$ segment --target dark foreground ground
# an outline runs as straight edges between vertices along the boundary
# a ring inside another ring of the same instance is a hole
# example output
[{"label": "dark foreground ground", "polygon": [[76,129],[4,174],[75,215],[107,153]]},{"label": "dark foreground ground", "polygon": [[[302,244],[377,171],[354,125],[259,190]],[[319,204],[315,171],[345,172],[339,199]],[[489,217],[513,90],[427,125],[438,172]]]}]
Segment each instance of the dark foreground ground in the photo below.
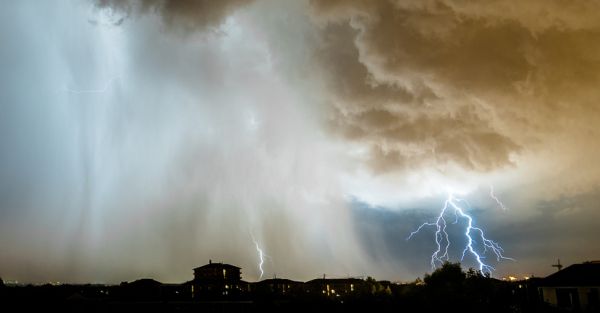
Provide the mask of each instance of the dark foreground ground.
[{"label": "dark foreground ground", "polygon": [[3,312],[132,312],[571,312],[569,311],[561,311],[548,307],[542,306],[535,308],[524,309],[519,307],[496,307],[472,306],[436,305],[436,299],[431,299],[432,304],[420,306],[414,306],[398,304],[364,303],[334,303],[317,301],[308,303],[296,302],[279,302],[263,303],[251,301],[226,301],[194,302],[190,301],[184,302],[139,302],[135,301],[125,302],[104,301],[92,303],[51,303],[40,301],[26,303],[2,302]]},{"label": "dark foreground ground", "polygon": [[189,283],[177,284],[164,284],[148,279],[117,285],[77,285],[5,286],[0,284],[0,312],[217,312],[448,312],[511,312],[520,313],[555,312],[578,312],[572,308],[560,310],[549,306],[541,301],[538,285],[539,279],[513,282],[501,281],[471,270],[463,272],[458,264],[448,263],[424,278],[409,284],[394,284],[387,281],[376,281],[370,277],[366,279],[316,280],[304,283],[285,280],[265,280],[232,289],[230,284],[216,294],[201,293]]},{"label": "dark foreground ground", "polygon": [[[0,312],[208,312],[462,312],[566,312],[550,308],[535,299],[528,298],[526,293],[512,292],[518,290],[526,290],[506,283],[500,292],[483,289],[477,291],[478,295],[459,293],[445,288],[435,291],[425,286],[406,285],[392,293],[334,297],[314,297],[294,295],[284,296],[248,295],[241,299],[172,300],[164,299],[135,299],[135,297],[116,297],[108,296],[91,297],[83,292],[73,292],[79,286],[69,286],[70,288],[51,286],[5,287],[0,299]],[[95,289],[87,285],[89,289]]]}]

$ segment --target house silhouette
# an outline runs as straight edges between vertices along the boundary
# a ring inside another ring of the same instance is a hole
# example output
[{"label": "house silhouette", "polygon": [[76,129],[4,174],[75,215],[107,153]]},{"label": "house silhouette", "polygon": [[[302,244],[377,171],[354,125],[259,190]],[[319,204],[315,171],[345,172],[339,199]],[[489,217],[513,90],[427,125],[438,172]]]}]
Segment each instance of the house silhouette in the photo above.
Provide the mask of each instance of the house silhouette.
[{"label": "house silhouette", "polygon": [[210,259],[208,264],[198,267],[194,269],[194,278],[191,282],[191,287],[192,297],[195,299],[215,298],[224,297],[231,298],[239,295],[248,288],[246,282],[241,281],[241,268],[233,265],[222,263],[214,263]]},{"label": "house silhouette", "polygon": [[600,309],[599,299],[600,283],[600,261],[592,261],[579,264],[574,264],[566,268],[548,276],[541,280],[538,289],[541,297],[543,301],[553,306],[574,311],[593,312],[598,312]]}]

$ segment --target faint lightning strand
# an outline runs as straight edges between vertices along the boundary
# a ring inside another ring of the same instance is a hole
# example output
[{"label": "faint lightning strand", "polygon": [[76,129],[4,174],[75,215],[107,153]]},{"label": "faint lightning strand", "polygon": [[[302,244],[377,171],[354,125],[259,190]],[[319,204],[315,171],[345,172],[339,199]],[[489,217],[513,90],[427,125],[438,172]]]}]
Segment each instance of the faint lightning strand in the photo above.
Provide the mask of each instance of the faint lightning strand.
[{"label": "faint lightning strand", "polygon": [[113,83],[119,77],[114,77],[107,81],[107,83],[102,87],[104,88],[96,89],[75,89],[67,87],[65,87],[64,91],[69,93],[78,94],[90,94],[101,93],[105,93]]},{"label": "faint lightning strand", "polygon": [[[436,228],[435,235],[435,241],[437,249],[433,253],[431,257],[431,265],[433,269],[449,260],[449,255],[450,239],[446,230],[447,226],[445,216],[450,209],[455,216],[455,220],[454,224],[456,224],[459,216],[467,221],[467,225],[464,233],[468,242],[462,252],[461,262],[467,253],[473,256],[477,263],[480,271],[491,273],[495,268],[483,262],[484,255],[489,249],[494,253],[498,261],[503,259],[514,260],[503,255],[504,251],[498,243],[486,238],[484,232],[481,228],[474,226],[473,218],[458,204],[461,202],[467,203],[465,200],[455,198],[452,194],[449,194],[440,213],[434,222],[427,222],[422,224],[408,236],[407,240],[411,239],[414,235],[420,232],[423,227],[432,226]],[[480,239],[480,242],[483,248],[483,252],[478,253],[474,245],[476,242],[474,238]]]},{"label": "faint lightning strand", "polygon": [[497,203],[505,212],[507,209],[507,207],[495,196],[494,191],[493,185],[490,185],[490,197],[497,202]]}]

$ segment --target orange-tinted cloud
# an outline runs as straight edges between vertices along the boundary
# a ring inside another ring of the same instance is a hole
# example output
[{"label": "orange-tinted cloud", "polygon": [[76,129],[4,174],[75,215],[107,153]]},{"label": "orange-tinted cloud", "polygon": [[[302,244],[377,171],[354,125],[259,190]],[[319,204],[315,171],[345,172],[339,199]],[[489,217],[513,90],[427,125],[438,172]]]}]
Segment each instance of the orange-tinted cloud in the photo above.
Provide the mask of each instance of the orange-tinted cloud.
[{"label": "orange-tinted cloud", "polygon": [[330,89],[329,101],[334,108],[332,116],[333,129],[347,139],[367,144],[371,150],[369,163],[378,171],[423,164],[436,167],[450,162],[474,171],[490,171],[515,165],[514,156],[548,152],[564,144],[565,153],[576,155],[597,144],[593,136],[585,137],[580,133],[599,134],[593,126],[600,118],[600,95],[596,87],[600,81],[600,24],[592,12],[598,12],[598,5],[589,3],[528,2],[523,4],[494,1],[485,6],[462,1],[311,1],[313,17],[322,29],[322,43],[316,55],[319,66],[325,73]]}]

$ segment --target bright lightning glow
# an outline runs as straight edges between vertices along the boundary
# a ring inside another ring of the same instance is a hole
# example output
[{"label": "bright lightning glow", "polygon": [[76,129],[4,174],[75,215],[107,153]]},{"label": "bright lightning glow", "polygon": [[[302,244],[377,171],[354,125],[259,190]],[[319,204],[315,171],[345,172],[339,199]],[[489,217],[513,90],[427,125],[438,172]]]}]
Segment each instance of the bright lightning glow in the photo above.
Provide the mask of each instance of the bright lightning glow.
[{"label": "bright lightning glow", "polygon": [[490,185],[490,197],[495,200],[500,207],[505,211],[507,210],[507,207],[495,196],[494,191],[493,185]]},{"label": "bright lightning glow", "polygon": [[[446,213],[455,215],[455,225],[459,218],[466,220],[467,224],[464,232],[467,242],[462,252],[461,262],[467,253],[473,256],[477,263],[480,271],[490,273],[495,268],[483,262],[484,255],[489,249],[495,254],[498,261],[505,259],[514,260],[503,255],[503,250],[498,243],[486,238],[484,232],[481,228],[474,226],[473,218],[460,206],[460,203],[468,203],[464,200],[456,198],[450,193],[440,213],[434,222],[428,222],[421,225],[408,236],[407,240],[411,239],[415,234],[419,233],[422,228],[428,226],[436,227],[435,236],[435,240],[437,248],[433,253],[431,257],[431,265],[433,270],[444,262],[449,260],[449,255],[450,239],[447,230],[447,223],[445,217]],[[480,240],[480,244],[483,248],[483,252],[478,252],[476,248],[477,241],[474,239]]]}]

